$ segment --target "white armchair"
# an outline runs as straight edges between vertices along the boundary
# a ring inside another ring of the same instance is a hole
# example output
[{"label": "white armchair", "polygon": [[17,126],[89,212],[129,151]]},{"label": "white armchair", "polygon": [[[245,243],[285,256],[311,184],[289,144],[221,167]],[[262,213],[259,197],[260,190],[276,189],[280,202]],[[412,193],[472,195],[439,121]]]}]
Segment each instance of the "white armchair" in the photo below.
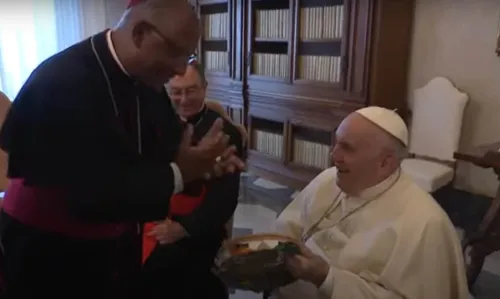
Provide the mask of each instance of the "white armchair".
[{"label": "white armchair", "polygon": [[402,169],[415,180],[420,187],[431,193],[447,185],[453,181],[455,174],[455,166],[456,162],[453,157],[454,152],[458,149],[461,133],[463,117],[466,105],[468,101],[468,95],[458,90],[446,77],[436,77],[423,87],[415,90],[413,96],[413,102],[412,117],[410,127],[410,142],[409,147],[410,157],[404,160],[402,164]]}]

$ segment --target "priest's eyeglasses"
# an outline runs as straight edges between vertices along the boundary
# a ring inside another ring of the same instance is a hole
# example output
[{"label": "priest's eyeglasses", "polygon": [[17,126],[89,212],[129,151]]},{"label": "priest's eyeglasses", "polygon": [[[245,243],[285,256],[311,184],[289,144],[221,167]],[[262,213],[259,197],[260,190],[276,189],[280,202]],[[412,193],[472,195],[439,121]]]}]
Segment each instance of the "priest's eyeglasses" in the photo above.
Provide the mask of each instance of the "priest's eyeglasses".
[{"label": "priest's eyeglasses", "polygon": [[193,65],[197,63],[198,62],[197,57],[198,56],[194,53],[190,55],[188,59],[188,65]]},{"label": "priest's eyeglasses", "polygon": [[194,86],[191,86],[187,88],[183,89],[171,88],[167,90],[168,94],[171,98],[179,98],[184,96],[185,98],[189,99],[196,98],[199,96],[200,92],[202,89],[202,87],[198,85]]}]

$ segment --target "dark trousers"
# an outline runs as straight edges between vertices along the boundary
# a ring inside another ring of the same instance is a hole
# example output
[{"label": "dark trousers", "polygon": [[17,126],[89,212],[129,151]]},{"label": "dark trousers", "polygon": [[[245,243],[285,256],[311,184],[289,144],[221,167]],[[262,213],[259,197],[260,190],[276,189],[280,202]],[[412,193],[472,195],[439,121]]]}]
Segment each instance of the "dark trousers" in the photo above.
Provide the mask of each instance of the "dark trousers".
[{"label": "dark trousers", "polygon": [[122,298],[127,292],[126,288],[136,277],[134,273],[131,256],[125,256],[133,253],[131,239],[109,240],[83,240],[69,238],[55,234],[45,232],[24,225],[3,212],[0,219],[0,231],[4,252],[4,278],[6,290],[6,297],[16,299],[53,297],[70,298]]},{"label": "dark trousers", "polygon": [[218,277],[211,272],[214,258],[220,245],[220,240],[216,238],[212,241],[197,242],[193,241],[188,238],[171,245],[158,245],[154,250],[143,266],[141,273],[139,294],[146,299],[158,299],[162,298],[191,299],[205,298],[216,299],[226,299],[229,297],[227,288]]}]

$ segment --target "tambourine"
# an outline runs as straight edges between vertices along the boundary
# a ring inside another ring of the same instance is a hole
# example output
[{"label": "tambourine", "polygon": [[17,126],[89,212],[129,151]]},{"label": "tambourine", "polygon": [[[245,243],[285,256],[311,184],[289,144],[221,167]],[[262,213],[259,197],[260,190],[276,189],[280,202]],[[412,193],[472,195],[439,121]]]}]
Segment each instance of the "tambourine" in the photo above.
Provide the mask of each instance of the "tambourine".
[{"label": "tambourine", "polygon": [[259,292],[269,291],[290,284],[296,280],[287,270],[285,264],[285,256],[288,254],[298,254],[300,250],[297,240],[285,236],[274,234],[256,234],[237,238],[226,242],[222,247],[216,259],[214,271],[229,288]]}]

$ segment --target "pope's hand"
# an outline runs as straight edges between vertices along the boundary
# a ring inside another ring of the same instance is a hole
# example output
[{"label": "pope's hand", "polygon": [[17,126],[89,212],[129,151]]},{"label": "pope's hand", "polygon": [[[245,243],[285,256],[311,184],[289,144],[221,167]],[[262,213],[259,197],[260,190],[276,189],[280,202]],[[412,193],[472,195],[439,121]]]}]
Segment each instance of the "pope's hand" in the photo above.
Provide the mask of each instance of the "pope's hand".
[{"label": "pope's hand", "polygon": [[287,268],[290,272],[295,278],[310,282],[314,284],[319,288],[323,283],[327,276],[330,268],[329,264],[321,257],[313,253],[310,249],[303,245],[300,246],[301,252],[300,254],[288,254],[285,260]]},{"label": "pope's hand", "polygon": [[159,243],[163,245],[166,244],[170,244],[174,243],[183,238],[188,236],[188,234],[184,228],[177,222],[167,219],[168,220],[158,223],[148,234],[148,236],[155,237]]}]

